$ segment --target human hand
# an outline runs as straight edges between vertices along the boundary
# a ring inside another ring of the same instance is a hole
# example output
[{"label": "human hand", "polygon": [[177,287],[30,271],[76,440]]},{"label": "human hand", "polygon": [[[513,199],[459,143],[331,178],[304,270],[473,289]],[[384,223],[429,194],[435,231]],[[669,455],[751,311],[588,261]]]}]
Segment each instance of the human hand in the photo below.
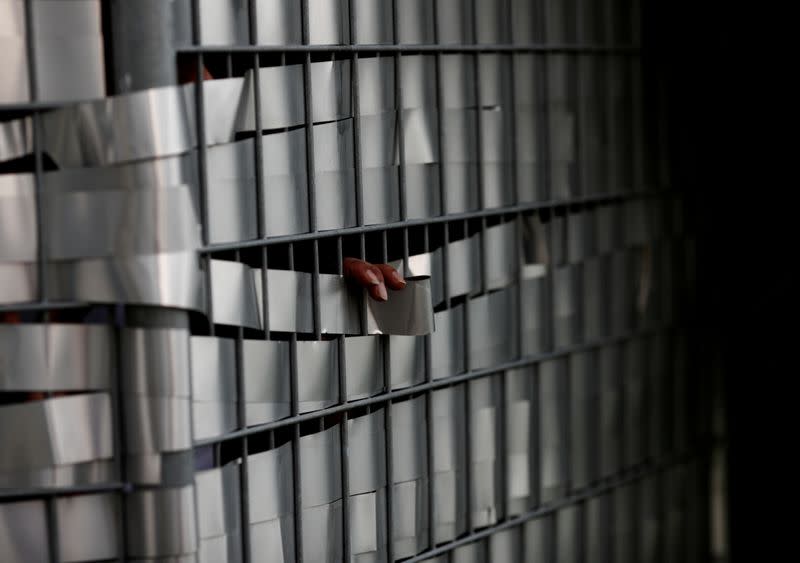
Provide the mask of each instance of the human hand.
[{"label": "human hand", "polygon": [[354,281],[366,289],[372,298],[378,301],[387,301],[389,297],[387,287],[393,290],[399,290],[404,288],[406,283],[402,276],[392,267],[387,264],[374,264],[355,258],[345,258],[343,262],[343,269],[345,277]]}]

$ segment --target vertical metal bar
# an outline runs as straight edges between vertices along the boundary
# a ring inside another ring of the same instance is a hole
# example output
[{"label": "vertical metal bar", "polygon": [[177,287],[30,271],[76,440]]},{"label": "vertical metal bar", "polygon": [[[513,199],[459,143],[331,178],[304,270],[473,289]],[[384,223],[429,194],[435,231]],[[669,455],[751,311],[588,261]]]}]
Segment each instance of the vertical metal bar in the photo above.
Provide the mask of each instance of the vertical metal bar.
[{"label": "vertical metal bar", "polygon": [[[359,52],[353,52],[351,62],[351,99],[353,119],[353,144],[356,217],[358,227],[364,225],[363,181],[362,175],[361,154],[360,96],[359,73]],[[355,16],[354,4],[353,0],[348,0],[350,32],[350,43],[355,45],[357,36],[357,20]],[[364,300],[359,308],[360,323],[362,336],[367,334],[367,304]],[[366,243],[364,233],[359,233],[359,258],[363,261],[366,257]]]},{"label": "vertical metal bar", "polygon": [[619,463],[617,464],[618,472],[626,473],[629,468],[626,462],[627,454],[626,434],[625,429],[627,422],[625,414],[626,404],[626,390],[625,385],[626,381],[625,372],[626,371],[625,364],[626,360],[625,353],[625,349],[623,344],[615,344],[617,351],[617,371],[615,378],[617,383],[619,400],[618,405],[617,421],[616,422],[619,439],[617,452]]},{"label": "vertical metal bar", "polygon": [[[295,556],[298,563],[302,563],[303,559],[302,530],[302,494],[300,464],[300,431],[299,422],[291,425],[292,434],[291,443],[292,441],[293,495],[293,504]],[[297,351],[297,333],[293,331],[290,335],[290,415],[295,418],[299,413],[299,385]],[[294,245],[289,242],[288,247],[289,269],[294,270]]]},{"label": "vertical metal bar", "polygon": [[556,386],[559,390],[558,397],[559,404],[558,407],[560,431],[563,438],[563,446],[561,449],[562,467],[565,486],[565,494],[569,495],[572,491],[572,472],[571,468],[572,462],[571,448],[572,444],[572,438],[571,434],[572,426],[571,391],[572,393],[571,376],[571,366],[573,359],[571,355],[567,355],[561,360],[562,364],[562,370],[559,376],[561,380]]},{"label": "vertical metal bar", "polygon": [[[198,158],[197,157],[198,173],[198,201],[200,213],[202,243],[207,246],[209,240],[209,222],[207,194],[208,179],[207,174],[207,154],[205,128],[204,81],[205,74],[204,70],[203,53],[199,51],[196,58],[195,93],[195,109]],[[215,334],[210,266],[211,256],[203,257],[207,321],[208,331],[211,336]],[[199,45],[201,40],[200,7],[200,0],[192,0],[192,37],[194,45]],[[195,513],[195,532],[199,538],[199,519]],[[199,506],[196,485],[193,489],[195,507]],[[243,521],[242,528],[248,527],[249,519]],[[190,379],[190,397],[191,395],[191,377]],[[192,409],[190,409],[190,419],[192,415]]]},{"label": "vertical metal bar", "polygon": [[[405,151],[405,146],[402,79],[402,53],[398,50],[394,56],[394,96],[396,131],[399,158],[398,169],[399,205],[400,220],[404,223],[407,219],[407,195],[405,169],[406,162]],[[392,0],[393,38],[396,45],[400,45],[399,28],[399,11],[397,0]],[[408,229],[404,227],[402,231],[403,243],[403,271],[408,273],[408,256],[409,252]]]},{"label": "vertical metal bar", "polygon": [[[252,62],[254,77],[253,83],[255,124],[254,148],[255,152],[255,165],[257,236],[262,239],[267,237],[269,231],[267,223],[267,216],[265,212],[266,198],[266,175],[264,171],[263,154],[263,139],[261,123],[261,108],[260,53],[254,53]],[[268,277],[268,246],[264,244],[261,248],[261,267],[262,301],[262,320],[265,339],[270,339]],[[248,0],[248,7],[250,45],[258,45],[257,6],[257,0]]]},{"label": "vertical metal bar", "polygon": [[[476,53],[471,56],[472,60],[474,76],[473,90],[475,104],[476,126],[476,143],[477,151],[476,157],[478,197],[478,208],[482,210],[486,209],[486,200],[484,180],[484,161],[483,126],[482,122],[483,112],[481,89],[480,54]],[[480,295],[487,292],[486,282],[488,278],[486,264],[487,245],[486,240],[486,215],[480,215],[480,270],[481,274],[480,285]],[[478,0],[472,0],[470,7],[472,14],[472,39],[477,42],[478,34]],[[468,231],[465,224],[465,237]]]},{"label": "vertical metal bar", "polygon": [[[362,176],[361,155],[360,98],[359,73],[359,52],[353,52],[351,62],[351,100],[353,119],[354,149],[354,172],[357,226],[364,226],[363,180]],[[357,44],[357,20],[355,16],[354,0],[348,0],[350,36],[350,44]]]},{"label": "vertical metal bar", "polygon": [[28,75],[29,97],[32,102],[38,101],[39,99],[36,52],[35,37],[36,31],[34,21],[35,15],[34,10],[35,0],[25,0],[24,10],[25,20],[26,48],[26,54],[28,62]]},{"label": "vertical metal bar", "polygon": [[114,361],[115,371],[111,386],[112,400],[116,415],[113,422],[114,426],[114,459],[119,480],[127,485],[119,494],[120,508],[118,516],[118,523],[120,534],[119,560],[123,562],[127,560],[128,547],[127,542],[127,512],[126,508],[127,496],[130,487],[127,483],[127,469],[125,461],[125,456],[127,449],[125,442],[125,414],[122,393],[122,373],[123,369],[122,356],[122,334],[124,327],[124,306],[120,304],[113,307],[115,345],[114,350],[115,356]]},{"label": "vertical metal bar", "polygon": [[[537,77],[536,84],[536,95],[540,113],[537,140],[537,150],[541,165],[540,169],[542,194],[545,200],[550,201],[554,200],[551,182],[551,152],[550,147],[551,143],[550,124],[550,92],[549,88],[548,53],[544,53],[538,57],[538,63],[534,70]],[[545,25],[547,14],[544,0],[537,2],[538,9],[533,10],[537,16],[534,23],[537,37],[542,41],[546,41]]]},{"label": "vertical metal bar", "polygon": [[[392,403],[389,399],[385,404],[385,452],[387,483],[386,496],[387,553],[387,561],[394,561],[393,489],[394,485],[393,446],[392,413]],[[381,335],[383,350],[384,391],[388,393],[391,389],[391,358],[390,337],[386,335]],[[382,252],[381,257],[384,263],[388,261],[387,231],[381,231]]]},{"label": "vertical metal bar", "polygon": [[[45,200],[42,181],[43,169],[42,141],[43,135],[41,123],[41,114],[35,110],[32,115],[34,167],[34,179],[36,207],[36,233],[38,241],[37,254],[37,279],[39,300],[45,304],[48,300],[46,268],[47,253]],[[28,75],[29,97],[33,103],[39,100],[38,78],[37,74],[38,68],[36,56],[36,38],[34,0],[25,0],[24,11],[25,18],[26,52],[28,63]]]},{"label": "vertical metal bar", "polygon": [[37,277],[39,300],[43,303],[48,302],[48,284],[46,272],[47,268],[48,247],[47,238],[47,215],[46,210],[48,203],[44,192],[43,179],[43,151],[42,146],[43,132],[40,112],[36,111],[32,114],[33,136],[34,168],[34,183],[36,207],[36,235],[38,240],[37,255]]},{"label": "vertical metal bar", "polygon": [[[343,411],[341,420],[340,439],[341,453],[340,457],[341,465],[342,514],[343,552],[343,561],[350,561],[351,557],[349,500],[350,493],[349,488],[348,441],[348,411]],[[347,400],[346,348],[344,335],[337,335],[338,350],[339,396],[339,403],[345,404]],[[337,272],[340,276],[343,272],[343,260],[342,237],[337,235],[336,239],[337,247]]]},{"label": "vertical metal bar", "polygon": [[[547,54],[545,54],[534,60],[538,62],[535,67],[537,89],[536,93],[540,127],[538,127],[537,144],[538,159],[541,164],[539,171],[542,191],[545,200],[553,201],[553,191],[551,183],[551,166],[550,143],[551,139],[549,107],[550,101],[548,62]],[[555,346],[553,306],[554,288],[554,271],[556,266],[553,255],[554,246],[553,237],[553,229],[554,209],[549,212],[550,228],[544,228],[547,238],[546,245],[548,252],[547,270],[543,282],[543,338],[542,344],[545,351],[553,350]],[[546,39],[545,28],[546,16],[545,1],[537,2],[535,26],[537,38]]]},{"label": "vertical metal bar", "polygon": [[[584,293],[584,276],[585,262],[582,256],[580,261],[574,261],[569,258],[571,272],[570,277],[570,285],[571,299],[575,313],[572,320],[571,326],[570,343],[575,344],[583,343],[585,330],[584,329],[586,316]],[[583,214],[584,226],[582,232],[585,233],[585,220],[586,210],[582,209],[577,212],[568,212],[565,218],[567,222],[578,220],[579,214]],[[583,253],[587,247],[584,236],[584,240],[581,245]],[[565,248],[569,249],[569,239]],[[569,227],[566,234],[569,238]]]},{"label": "vertical metal bar", "polygon": [[589,396],[592,398],[587,406],[588,412],[586,419],[587,452],[588,480],[591,487],[602,473],[600,442],[600,422],[602,399],[601,371],[599,366],[601,365],[601,355],[600,348],[596,348],[588,352],[592,360],[589,366],[591,370],[588,383],[589,389]]},{"label": "vertical metal bar", "polygon": [[47,534],[47,540],[50,563],[57,563],[61,561],[59,550],[59,540],[58,523],[55,505],[58,497],[50,496],[45,499]]},{"label": "vertical metal bar", "polygon": [[[207,174],[207,152],[205,130],[204,88],[203,87],[204,71],[203,52],[198,52],[196,57],[195,106],[197,139],[198,171],[198,200],[202,227],[201,232],[203,244],[207,246],[209,242],[208,233],[208,213],[207,190],[208,179]],[[213,322],[213,306],[211,297],[210,256],[203,257],[204,262],[206,293],[206,307],[208,322],[208,330],[210,335],[215,335],[215,328]],[[200,39],[200,10],[199,6],[200,0],[192,0],[192,25],[193,41],[195,45],[199,45]]]},{"label": "vertical metal bar", "polygon": [[[436,512],[435,502],[436,497],[435,476],[435,450],[434,445],[435,435],[434,431],[433,390],[429,388],[425,392],[426,432],[426,465],[428,477],[428,500],[427,511],[429,527],[429,547],[433,549],[436,543],[435,534]],[[433,382],[432,361],[432,344],[430,335],[425,335],[424,360],[426,383]],[[429,230],[426,224],[423,231],[423,252],[427,253],[430,249],[429,238]]]},{"label": "vertical metal bar", "polygon": [[[312,92],[310,51],[306,51],[303,63],[303,81],[305,120],[308,193],[309,227],[311,232],[317,232],[317,214],[315,182],[316,176],[314,157],[313,104]],[[315,338],[319,340],[321,336],[319,290],[319,240],[315,238],[312,242],[312,259],[313,263],[312,282],[312,305]],[[309,0],[302,0],[301,6],[302,20],[302,32],[303,44],[308,45],[310,41],[310,21]]]},{"label": "vertical metal bar", "polygon": [[[446,138],[444,124],[445,105],[444,100],[442,72],[442,51],[437,51],[435,55],[435,80],[437,111],[437,131],[439,154],[439,171],[440,215],[447,216],[446,179],[446,163],[444,159]],[[449,226],[448,222],[443,222],[442,265],[442,277],[444,304],[447,309],[451,307],[449,276]],[[434,19],[433,26],[435,43],[439,43],[440,32],[438,18],[438,0],[433,0],[433,7]]]},{"label": "vertical metal bar", "polygon": [[540,391],[540,364],[533,364],[530,369],[532,374],[529,383],[530,412],[529,450],[530,454],[529,461],[529,508],[537,508],[541,502],[541,462],[542,458],[541,451],[541,414]]},{"label": "vertical metal bar", "polygon": [[[573,168],[574,172],[572,179],[574,185],[571,191],[571,197],[585,195],[587,190],[583,184],[583,168],[581,164],[581,113],[582,105],[580,101],[579,74],[580,68],[577,54],[571,54],[566,57],[567,91],[568,102],[574,114],[573,133],[575,141],[573,160]],[[580,44],[580,38],[578,34],[581,28],[582,4],[581,0],[574,0],[572,4],[574,9],[571,29],[575,43]]]},{"label": "vertical metal bar", "polygon": [[587,554],[587,545],[586,536],[587,534],[588,504],[586,500],[576,503],[577,517],[575,532],[576,554],[575,563],[585,563],[589,561]]},{"label": "vertical metal bar", "polygon": [[507,475],[509,447],[506,424],[508,410],[507,409],[506,384],[507,372],[501,371],[495,377],[497,380],[497,410],[496,423],[497,443],[500,446],[497,448],[496,469],[498,474],[495,479],[497,486],[497,510],[498,520],[504,520],[508,515],[508,505],[509,495]]},{"label": "vertical metal bar", "polygon": [[[474,500],[473,495],[473,483],[474,479],[472,464],[473,457],[471,440],[472,430],[471,389],[471,381],[463,382],[464,394],[462,407],[464,411],[465,454],[466,460],[464,475],[466,487],[467,532],[471,534],[474,530],[473,515]],[[464,303],[464,362],[466,371],[472,371],[472,356],[470,346],[471,314],[470,307],[471,299],[468,293]],[[464,219],[464,236],[468,234],[468,221]],[[486,277],[482,275],[482,280]]]},{"label": "vertical metal bar", "polygon": [[[240,489],[240,507],[242,554],[243,562],[248,563],[251,559],[251,550],[249,516],[249,477],[248,454],[248,436],[242,436],[240,444],[240,453],[241,457],[239,485]],[[237,329],[235,348],[235,374],[237,394],[237,427],[241,429],[247,426],[246,418],[245,389],[243,370],[243,348],[244,330],[240,325]],[[236,250],[235,259],[238,263],[241,257],[240,252]]]}]

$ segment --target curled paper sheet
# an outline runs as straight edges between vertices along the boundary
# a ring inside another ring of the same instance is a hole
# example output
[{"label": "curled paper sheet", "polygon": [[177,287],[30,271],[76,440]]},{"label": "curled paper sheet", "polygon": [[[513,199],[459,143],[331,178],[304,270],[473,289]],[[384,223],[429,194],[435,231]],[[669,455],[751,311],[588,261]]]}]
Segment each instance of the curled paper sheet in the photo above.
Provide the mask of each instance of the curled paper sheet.
[{"label": "curled paper sheet", "polygon": [[59,557],[60,561],[91,561],[117,558],[121,554],[122,540],[122,531],[119,526],[119,517],[120,505],[118,496],[113,494],[98,494],[61,497],[56,499],[56,516],[59,533],[58,540]]},{"label": "curled paper sheet", "polygon": [[249,498],[249,523],[254,524],[267,521],[274,521],[278,518],[293,514],[293,476],[292,445],[289,443],[274,449],[249,456],[248,488]]},{"label": "curled paper sheet", "polygon": [[600,473],[603,477],[612,475],[618,471],[621,466],[620,454],[621,450],[622,430],[619,420],[621,420],[622,396],[621,379],[618,374],[623,370],[620,348],[616,346],[605,346],[600,349],[599,356],[600,413],[599,420],[599,448],[603,453],[600,462]]},{"label": "curled paper sheet", "polygon": [[482,563],[485,559],[486,546],[483,541],[477,541],[459,547],[452,551],[450,561],[453,563]]},{"label": "curled paper sheet", "polygon": [[303,534],[302,543],[304,559],[307,556],[309,561],[318,561],[324,563],[336,563],[343,560],[342,549],[342,504],[341,499],[327,504],[303,509],[302,516],[303,529],[314,530],[314,534]]},{"label": "curled paper sheet", "polygon": [[567,443],[567,438],[564,434],[563,418],[566,414],[563,407],[567,404],[566,389],[566,363],[564,359],[544,361],[540,366],[539,372],[540,384],[540,431],[541,457],[540,461],[541,491],[542,498],[550,501],[561,497],[565,491],[565,453],[564,449]]},{"label": "curled paper sheet", "polygon": [[375,561],[385,561],[386,529],[386,510],[387,510],[385,489],[381,488],[374,492],[351,495],[349,499],[350,535],[351,552],[360,559]]},{"label": "curled paper sheet", "polygon": [[[90,561],[115,559],[120,556],[122,531],[118,527],[118,497],[110,494],[62,496],[54,499],[54,518],[60,532],[56,545],[57,553],[53,556],[61,561]],[[0,550],[6,563],[23,563],[46,560],[50,557],[47,539],[47,519],[44,499],[0,504]]]},{"label": "curled paper sheet", "polygon": [[[375,334],[418,335],[433,333],[433,317],[430,286],[430,280],[426,277],[407,279],[407,286],[402,290],[392,292],[389,302],[379,303],[369,298],[364,291],[352,291],[341,275],[320,274],[320,332],[336,334],[357,334],[360,330],[358,311],[363,300],[368,302],[368,333]],[[262,297],[261,271],[236,262],[217,260],[210,260],[213,316],[216,323],[261,328]],[[269,293],[269,330],[276,331],[309,332],[313,330],[311,291],[311,275],[303,272],[280,270],[267,270]]]},{"label": "curled paper sheet", "polygon": [[623,442],[625,447],[624,456],[624,465],[629,466],[642,462],[645,454],[644,448],[646,423],[646,417],[644,409],[644,387],[645,381],[643,375],[646,371],[645,359],[646,355],[646,341],[640,338],[636,338],[626,342],[623,347],[623,404],[624,412],[623,416],[625,421]]},{"label": "curled paper sheet", "polygon": [[[301,413],[321,409],[336,403],[339,395],[338,364],[338,344],[334,339],[325,341],[302,341],[297,343],[297,358],[298,392],[299,409]],[[278,377],[288,377],[288,373],[278,374]]]},{"label": "curled paper sheet", "polygon": [[437,542],[452,538],[465,530],[467,517],[466,496],[468,492],[466,487],[465,470],[467,461],[466,456],[465,415],[464,386],[456,386],[435,391],[433,397],[435,418],[433,422],[434,432],[434,446],[436,453],[434,457],[436,502],[439,508],[434,526],[435,538]]},{"label": "curled paper sheet", "polygon": [[185,185],[154,189],[126,190],[99,190],[50,194],[45,205],[45,220],[47,224],[49,258],[60,261],[105,258],[123,259],[143,255],[168,254],[173,252],[192,251],[200,247],[200,230],[190,189]]},{"label": "curled paper sheet", "polygon": [[184,449],[174,452],[138,453],[125,457],[126,474],[129,481],[138,485],[154,485],[170,487],[179,487],[192,483],[194,479],[195,461],[194,451],[190,449]]},{"label": "curled paper sheet", "polygon": [[430,277],[411,277],[406,279],[406,286],[401,290],[392,292],[388,301],[380,302],[366,297],[368,305],[367,330],[370,334],[427,335],[434,331],[434,322],[430,282]]},{"label": "curled paper sheet", "polygon": [[531,450],[532,390],[532,377],[531,368],[506,371],[506,403],[505,412],[506,444],[506,467],[507,507],[509,514],[519,514],[528,510],[531,487],[532,454]]},{"label": "curled paper sheet", "polygon": [[454,307],[435,313],[435,320],[436,330],[431,336],[431,368],[433,379],[440,379],[456,375],[465,371],[464,336],[464,304],[460,304]]},{"label": "curled paper sheet", "polygon": [[352,400],[364,398],[380,392],[383,388],[383,350],[380,338],[373,336],[357,336],[345,338],[345,343],[347,399]]},{"label": "curled paper sheet", "polygon": [[261,322],[259,311],[261,311],[256,294],[256,287],[261,285],[254,282],[253,273],[249,267],[237,262],[218,260],[209,260],[211,286],[210,291],[214,323],[255,328],[261,328]]},{"label": "curled paper sheet", "polygon": [[197,473],[195,477],[197,493],[198,523],[200,543],[199,548],[199,558],[204,561],[236,561],[240,551],[240,543],[238,535],[241,526],[240,517],[239,470],[237,463],[230,463],[224,466]]},{"label": "curled paper sheet", "polygon": [[518,356],[516,338],[519,313],[516,291],[512,287],[502,290],[486,294],[467,301],[470,321],[469,339],[470,349],[469,360],[471,369],[480,369],[496,364],[510,361]]},{"label": "curled paper sheet", "polygon": [[[0,442],[3,452],[0,456],[0,471],[32,470],[107,459],[113,456],[111,405],[110,396],[105,393],[94,393],[52,398],[29,402],[0,406]],[[19,428],[26,428],[24,433],[19,432]]]},{"label": "curled paper sheet", "polygon": [[427,515],[428,505],[427,480],[422,478],[394,484],[392,490],[393,497],[392,516],[393,526],[392,535],[395,557],[406,557],[414,555],[427,548],[428,542],[429,525]]},{"label": "curled paper sheet", "polygon": [[606,299],[606,280],[607,262],[601,257],[595,257],[586,260],[583,264],[581,286],[584,311],[582,333],[585,341],[591,342],[599,340],[604,336],[604,321],[605,317],[604,312],[607,304]]},{"label": "curled paper sheet", "polygon": [[255,340],[244,340],[242,344],[242,367],[244,382],[244,394],[246,421],[247,426],[267,423],[290,415],[290,379],[287,375],[290,371],[290,351],[288,342]]},{"label": "curled paper sheet", "polygon": [[[43,148],[61,168],[102,166],[150,158],[171,156],[185,153],[196,145],[195,125],[193,115],[187,106],[182,87],[168,86],[63,107],[43,116]],[[147,120],[140,119],[141,115],[149,115]]]},{"label": "curled paper sheet", "polygon": [[554,290],[553,303],[554,340],[556,347],[566,347],[575,343],[577,336],[577,312],[576,295],[577,267],[568,265],[555,268],[553,274],[553,286]]},{"label": "curled paper sheet", "polygon": [[[574,560],[579,558],[579,548],[575,539],[579,534],[578,530],[580,525],[581,514],[579,506],[569,506],[556,511],[556,520],[555,524],[556,532],[556,548],[559,554],[563,554],[566,560]],[[631,548],[630,553],[631,559],[635,559],[633,552]],[[618,525],[617,520],[613,521]],[[621,553],[616,550],[615,553]]]},{"label": "curled paper sheet", "polygon": [[0,103],[25,103],[34,99],[29,87],[31,69],[35,69],[38,101],[64,101],[96,98],[105,95],[105,74],[100,2],[96,0],[75,0],[66,5],[62,2],[40,1],[31,6],[34,52],[33,60],[28,58],[25,9],[16,2],[0,2],[0,19],[4,22],[0,27],[0,68],[12,70],[11,77],[0,85]]},{"label": "curled paper sheet", "polygon": [[302,487],[302,501],[304,509],[317,506],[330,504],[337,500],[341,499],[341,462],[340,453],[339,426],[335,426],[327,430],[301,437],[300,442],[300,475]]},{"label": "curled paper sheet", "polygon": [[201,336],[193,336],[191,339],[193,440],[200,440],[222,435],[236,428],[237,424],[237,398],[235,374],[235,340]]},{"label": "curled paper sheet", "polygon": [[115,354],[112,327],[101,325],[38,324],[20,324],[12,325],[2,324],[0,328],[0,357],[4,358],[0,369],[0,391],[49,391],[108,390],[115,368],[114,360]]},{"label": "curled paper sheet", "polygon": [[165,452],[178,452],[192,447],[191,408],[190,398],[165,397],[127,396],[123,399],[126,418],[126,444],[129,452],[135,454],[149,454]]},{"label": "curled paper sheet", "polygon": [[122,370],[122,390],[127,395],[154,397],[170,397],[190,399],[190,332],[184,328],[150,328],[128,327],[122,330],[121,340]]},{"label": "curled paper sheet", "polygon": [[179,488],[161,488],[136,491],[128,495],[126,505],[127,527],[126,531],[128,550],[128,555],[134,558],[151,558],[190,555],[196,553],[198,544],[194,485]]},{"label": "curled paper sheet", "polygon": [[36,229],[36,204],[34,184],[34,176],[30,174],[9,174],[0,176],[0,262],[32,262],[36,260],[38,239]]},{"label": "curled paper sheet", "polygon": [[31,153],[33,150],[33,124],[30,118],[26,117],[20,119],[4,122],[0,122],[0,162],[15,159]]},{"label": "curled paper sheet", "polygon": [[472,521],[475,526],[487,526],[496,523],[498,516],[498,503],[502,493],[498,487],[498,472],[500,468],[498,457],[498,425],[502,423],[498,418],[498,407],[501,402],[497,376],[473,380],[468,382],[470,392],[469,411],[471,432],[468,437],[470,445],[472,480]]},{"label": "curled paper sheet", "polygon": [[198,258],[194,250],[190,251],[120,257],[99,258],[65,261],[54,261],[47,264],[48,291],[52,300],[103,303],[123,303],[161,306],[195,310],[202,310],[201,295],[201,274]]},{"label": "curled paper sheet", "polygon": [[390,335],[389,340],[389,358],[391,373],[391,389],[397,389],[423,383],[425,376],[425,340],[422,336],[400,335]]},{"label": "curled paper sheet", "polygon": [[569,360],[570,444],[570,484],[579,487],[586,487],[594,478],[590,461],[592,457],[596,440],[594,431],[596,427],[590,415],[597,399],[592,382],[592,366],[594,358],[590,353],[585,351],[572,354]]},{"label": "curled paper sheet", "polygon": [[378,490],[386,485],[386,467],[385,444],[384,411],[380,410],[369,414],[348,420],[348,475],[349,491],[352,496]]},{"label": "curled paper sheet", "polygon": [[0,551],[3,555],[5,561],[13,563],[26,563],[30,561],[44,561],[51,558],[47,539],[47,520],[45,504],[45,500],[25,500],[27,501],[4,503],[0,504]]},{"label": "curled paper sheet", "polygon": [[425,428],[427,417],[425,411],[425,403],[420,397],[393,404],[392,413],[392,443],[394,464],[392,474],[395,483],[424,478],[427,474],[426,459],[425,455],[427,447]]}]

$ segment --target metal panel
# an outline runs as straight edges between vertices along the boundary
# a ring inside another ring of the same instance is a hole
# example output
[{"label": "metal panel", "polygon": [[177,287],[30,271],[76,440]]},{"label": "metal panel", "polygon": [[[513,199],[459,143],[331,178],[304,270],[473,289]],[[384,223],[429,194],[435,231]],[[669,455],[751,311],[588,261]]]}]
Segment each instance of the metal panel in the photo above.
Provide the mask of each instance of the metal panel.
[{"label": "metal panel", "polygon": [[0,368],[0,391],[105,390],[109,388],[114,374],[114,345],[112,330],[107,326],[77,325],[25,324],[21,325],[0,325],[0,355],[4,360]]},{"label": "metal panel", "polygon": [[[650,560],[662,549],[667,560],[691,560],[699,541],[697,468],[675,470],[699,445],[690,436],[693,387],[681,309],[691,293],[694,242],[673,189],[647,192],[650,160],[667,150],[652,144],[637,48],[639,5],[473,0],[237,0],[113,1],[101,11],[97,0],[0,0],[0,52],[8,80],[0,88],[0,162],[15,173],[0,175],[0,417],[6,416],[0,511],[0,548],[10,561],[113,559],[137,561],[509,561]],[[341,276],[345,256],[392,264],[409,281],[385,303],[375,302]],[[104,42],[115,59],[106,78]],[[651,477],[664,469],[663,492]],[[53,406],[98,402],[80,410]]]},{"label": "metal panel", "polygon": [[[111,403],[109,395],[104,393],[94,393],[48,399],[4,406],[0,407],[0,435],[3,453],[0,457],[0,470],[5,471],[40,469],[54,466],[65,465],[110,458],[113,454],[111,414]],[[21,427],[27,429],[23,434],[17,430]]]},{"label": "metal panel", "polygon": [[26,501],[0,504],[0,550],[4,555],[4,559],[10,562],[19,563],[34,561],[46,561],[50,559],[50,550],[46,540],[47,528],[45,509],[45,502],[41,500],[31,500]]}]

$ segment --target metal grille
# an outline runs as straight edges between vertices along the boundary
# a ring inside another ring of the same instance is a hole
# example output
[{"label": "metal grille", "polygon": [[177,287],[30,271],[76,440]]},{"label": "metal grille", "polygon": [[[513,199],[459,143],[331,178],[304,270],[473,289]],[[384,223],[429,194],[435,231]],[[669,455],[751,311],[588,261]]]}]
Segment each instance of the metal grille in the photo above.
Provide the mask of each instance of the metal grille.
[{"label": "metal grille", "polygon": [[[710,428],[704,406],[712,391],[693,370],[691,230],[684,220],[683,197],[670,183],[662,110],[643,88],[638,1],[366,1],[361,0],[243,1],[104,3],[109,84],[116,93],[175,84],[174,59],[194,66],[195,85],[187,91],[197,135],[191,163],[202,234],[203,303],[199,310],[167,304],[162,311],[135,302],[61,298],[50,293],[47,180],[46,112],[70,104],[40,100],[37,90],[35,0],[24,2],[31,100],[0,105],[4,122],[30,117],[36,210],[36,297],[27,303],[0,301],[0,313],[28,324],[97,323],[113,328],[111,402],[114,418],[112,479],[50,486],[18,486],[0,489],[0,546],[28,548],[9,521],[26,506],[45,507],[46,555],[51,560],[197,558],[207,561],[423,561],[694,561],[708,554],[705,479]],[[360,302],[358,328],[330,329],[328,281],[342,274],[345,256],[396,265],[407,276],[438,251],[438,268],[430,267],[436,332],[420,337],[369,333],[367,304]],[[156,358],[177,341],[191,364],[187,399],[190,447],[159,450],[160,474],[155,479],[137,474],[130,459],[142,454],[132,439],[133,410],[129,379],[148,370],[171,377],[173,370],[134,356],[142,350]],[[236,136],[252,175],[237,193],[236,221],[222,218],[221,178],[208,129],[221,106],[214,87],[235,78],[251,89],[252,131]],[[84,557],[74,550],[82,531],[64,527],[71,495],[94,497],[109,493],[115,519],[106,553]],[[147,18],[148,9],[163,18],[190,17],[167,26],[191,29],[191,43],[150,41],[170,65],[144,63],[144,51],[125,51],[131,15]],[[278,136],[301,139],[287,160],[306,191],[292,228],[272,224],[285,203],[271,188],[279,179],[269,167]],[[258,412],[251,400],[254,356],[280,375],[281,395]],[[256,309],[223,318],[225,298],[253,289]],[[418,151],[415,117],[424,120],[433,157],[421,167],[407,158]],[[270,124],[272,96],[299,111],[299,122]],[[391,137],[388,165],[378,169],[372,161],[380,133]],[[387,92],[367,90],[360,74],[379,65]],[[301,88],[286,95],[271,78],[297,70]],[[315,64],[344,70],[316,92]],[[253,277],[237,285],[214,269],[235,264]],[[409,83],[411,61],[431,70],[432,83]],[[296,300],[294,330],[271,309]],[[383,93],[391,100],[380,119],[362,109]],[[310,285],[287,285],[271,272],[302,272]],[[191,474],[170,473],[168,465],[189,451]],[[196,374],[211,370],[223,381],[210,394]],[[328,149],[352,162],[334,171],[324,168]],[[281,41],[259,28],[282,16]],[[406,102],[419,91],[432,93],[423,111]],[[336,17],[337,45],[319,29]],[[319,120],[319,104],[344,106]],[[146,539],[148,523],[172,528]],[[423,172],[432,191],[419,196]],[[364,376],[373,378],[372,387],[358,390]],[[169,65],[172,81],[157,75]],[[158,341],[148,349],[138,338]]]}]

